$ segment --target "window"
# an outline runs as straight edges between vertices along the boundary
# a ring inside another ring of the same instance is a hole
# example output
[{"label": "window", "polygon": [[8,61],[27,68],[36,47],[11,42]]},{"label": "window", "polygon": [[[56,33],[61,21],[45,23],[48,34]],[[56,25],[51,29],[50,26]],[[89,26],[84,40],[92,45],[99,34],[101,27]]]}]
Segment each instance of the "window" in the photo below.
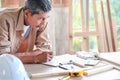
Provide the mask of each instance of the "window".
[{"label": "window", "polygon": [[110,0],[111,8],[112,18],[114,22],[115,20],[117,27],[117,42],[118,46],[117,47],[119,52],[120,50],[120,10],[119,12],[120,6],[120,1],[114,0]]},{"label": "window", "polygon": [[[101,24],[101,5],[100,1],[104,2],[103,3],[104,10],[104,14],[107,22],[107,19],[108,15],[107,17],[106,2],[107,4],[106,0],[96,0],[96,1],[94,0],[72,0],[73,18],[72,24],[73,40],[73,49],[76,51],[82,50],[91,51],[99,51],[98,46],[98,45],[100,41],[98,39],[98,35],[100,35],[100,33],[98,33],[99,29],[97,30],[98,27],[96,26],[95,19],[94,8],[95,7],[93,1],[95,1],[96,6],[96,10],[97,14],[98,23],[97,25]],[[117,49],[119,49],[120,47],[120,25],[119,27],[120,23],[120,15],[119,11],[120,7],[120,2],[116,0],[109,0],[110,4],[110,7],[113,24],[115,21],[115,26],[112,27],[116,27],[117,25]],[[84,6],[81,6],[82,5]]]}]

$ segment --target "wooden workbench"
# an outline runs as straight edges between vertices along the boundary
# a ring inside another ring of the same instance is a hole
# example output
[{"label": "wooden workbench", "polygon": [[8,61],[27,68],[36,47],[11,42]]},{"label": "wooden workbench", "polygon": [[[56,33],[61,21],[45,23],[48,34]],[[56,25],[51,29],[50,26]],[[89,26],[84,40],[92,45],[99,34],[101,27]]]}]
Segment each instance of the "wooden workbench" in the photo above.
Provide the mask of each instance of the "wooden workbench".
[{"label": "wooden workbench", "polygon": [[[72,80],[120,80],[120,71],[115,69],[113,69],[111,70],[97,74],[88,76],[86,77],[80,78],[82,77],[74,77],[69,79]],[[64,70],[58,67],[54,67],[48,66],[41,64],[25,64],[25,68],[28,73],[28,74],[43,73],[54,72],[63,71],[61,70],[65,71]],[[63,77],[63,75],[59,75],[59,76],[45,77],[35,78],[31,78],[31,80],[57,80],[62,77]],[[59,56],[59,61],[61,57],[61,61],[62,60],[65,60],[65,58],[63,59],[63,55],[64,56],[63,54],[60,58]]]}]

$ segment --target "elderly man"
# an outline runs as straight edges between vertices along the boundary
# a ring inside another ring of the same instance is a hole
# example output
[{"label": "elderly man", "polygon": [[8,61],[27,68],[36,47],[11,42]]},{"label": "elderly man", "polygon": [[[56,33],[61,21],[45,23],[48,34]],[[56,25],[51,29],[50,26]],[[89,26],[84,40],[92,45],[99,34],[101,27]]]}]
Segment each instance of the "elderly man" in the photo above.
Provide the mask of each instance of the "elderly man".
[{"label": "elderly man", "polygon": [[6,9],[0,12],[0,53],[7,53],[12,54],[18,57],[24,63],[40,63],[50,61],[53,57],[53,53],[50,48],[50,44],[47,33],[47,19],[49,18],[49,14],[51,10],[51,5],[49,0],[26,0],[25,4],[22,8],[10,9]]}]

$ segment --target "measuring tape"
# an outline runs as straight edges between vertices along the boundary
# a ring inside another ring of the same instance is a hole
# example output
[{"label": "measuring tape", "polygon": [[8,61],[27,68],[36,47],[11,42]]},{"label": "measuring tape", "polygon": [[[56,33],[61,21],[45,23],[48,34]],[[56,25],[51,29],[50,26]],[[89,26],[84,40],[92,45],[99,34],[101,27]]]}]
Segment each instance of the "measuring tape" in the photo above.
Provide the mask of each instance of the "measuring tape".
[{"label": "measuring tape", "polygon": [[82,71],[78,71],[80,72],[70,72],[66,75],[72,76],[71,77],[84,76],[85,75],[86,77],[87,73],[88,72]]},{"label": "measuring tape", "polygon": [[78,72],[70,72],[64,76],[60,79],[58,80],[67,80],[71,77],[75,77],[86,76],[88,73],[84,71],[80,71]]}]

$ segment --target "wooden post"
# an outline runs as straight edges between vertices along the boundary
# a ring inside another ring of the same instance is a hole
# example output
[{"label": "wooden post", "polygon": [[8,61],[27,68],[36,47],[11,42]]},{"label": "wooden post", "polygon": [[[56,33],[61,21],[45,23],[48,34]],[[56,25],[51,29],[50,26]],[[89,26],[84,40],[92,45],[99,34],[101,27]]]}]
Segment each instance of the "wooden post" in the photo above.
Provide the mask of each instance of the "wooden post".
[{"label": "wooden post", "polygon": [[102,39],[100,33],[99,28],[101,26],[98,26],[98,18],[96,6],[96,0],[91,1],[93,2],[92,5],[93,3],[93,8],[94,18],[95,24],[96,32],[100,34],[98,36],[96,36],[97,38],[98,51],[101,52],[103,49],[102,45],[103,41],[100,39]]},{"label": "wooden post", "polygon": [[[85,0],[87,1],[83,0],[85,1],[85,5],[84,8],[86,5],[86,9],[85,14],[86,14],[85,21],[85,31],[88,32],[89,32],[89,0]],[[89,36],[87,37],[83,37],[85,46],[87,47],[83,48],[86,50],[84,51],[89,51],[89,44],[88,46],[89,42]]]},{"label": "wooden post", "polygon": [[69,0],[69,53],[71,54],[72,53],[73,55],[74,52],[72,47],[74,47],[72,45],[73,41],[72,28],[72,0]]},{"label": "wooden post", "polygon": [[84,23],[85,19],[84,21],[84,15],[83,4],[83,0],[80,0],[80,8],[81,16],[81,20],[82,32],[85,31],[85,26],[84,28],[85,24],[84,26],[85,21]]},{"label": "wooden post", "polygon": [[[82,28],[82,32],[88,32],[88,21],[89,11],[88,7],[89,9],[89,0],[84,0],[80,0],[80,6],[81,12],[80,10],[81,14],[81,22],[82,20],[81,24]],[[88,37],[83,36],[83,41],[81,45],[82,50],[87,51],[89,51],[89,47],[88,44],[89,43],[88,39],[89,41]],[[86,7],[85,11],[84,12],[84,7]],[[84,6],[84,1],[85,1],[85,5]],[[85,15],[84,16],[84,14],[85,14]],[[85,16],[86,16],[86,17],[85,18]]]},{"label": "wooden post", "polygon": [[110,7],[109,0],[106,0],[107,9],[108,13],[108,20],[110,28],[110,32],[111,36],[112,40],[111,38],[112,42],[112,45],[113,51],[118,51],[116,50],[115,41],[113,29],[112,20],[111,16]]},{"label": "wooden post", "polygon": [[103,4],[102,0],[100,0],[101,9],[102,21],[103,27],[102,27],[104,38],[103,36],[104,40],[104,44],[102,44],[106,47],[104,47],[106,52],[109,52],[110,51],[109,47],[108,36],[106,26],[105,17],[104,13]]}]

